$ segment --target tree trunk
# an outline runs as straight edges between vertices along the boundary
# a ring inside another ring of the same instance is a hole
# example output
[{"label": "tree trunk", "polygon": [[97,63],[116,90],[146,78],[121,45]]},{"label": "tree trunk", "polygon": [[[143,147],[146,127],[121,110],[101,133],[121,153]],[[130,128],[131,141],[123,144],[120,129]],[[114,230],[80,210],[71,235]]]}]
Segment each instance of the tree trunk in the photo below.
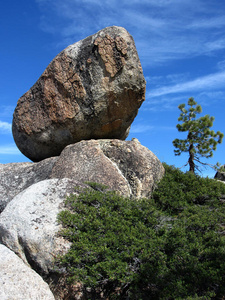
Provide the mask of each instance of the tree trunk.
[{"label": "tree trunk", "polygon": [[193,173],[195,173],[195,168],[194,157],[193,148],[194,150],[194,146],[191,142],[189,149],[189,158],[188,162],[189,166],[189,171]]}]

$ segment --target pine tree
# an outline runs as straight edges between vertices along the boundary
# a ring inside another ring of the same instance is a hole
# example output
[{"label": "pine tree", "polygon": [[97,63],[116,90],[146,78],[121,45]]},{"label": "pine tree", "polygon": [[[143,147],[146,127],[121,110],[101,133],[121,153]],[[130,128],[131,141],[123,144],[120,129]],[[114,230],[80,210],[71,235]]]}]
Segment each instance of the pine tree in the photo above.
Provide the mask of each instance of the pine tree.
[{"label": "pine tree", "polygon": [[181,124],[177,124],[177,128],[179,132],[187,132],[187,136],[186,139],[176,139],[172,142],[175,148],[174,153],[179,156],[183,152],[187,152],[189,156],[188,161],[185,165],[189,165],[189,171],[194,173],[200,170],[197,164],[207,165],[200,160],[201,157],[205,158],[209,158],[213,156],[213,151],[215,151],[218,143],[222,143],[223,133],[217,131],[216,133],[210,129],[213,125],[214,119],[215,118],[208,115],[202,117],[196,118],[196,115],[202,113],[202,107],[191,97],[188,101],[189,108],[187,109],[185,108],[185,104],[180,104],[178,107],[181,112],[178,121],[184,122]]}]

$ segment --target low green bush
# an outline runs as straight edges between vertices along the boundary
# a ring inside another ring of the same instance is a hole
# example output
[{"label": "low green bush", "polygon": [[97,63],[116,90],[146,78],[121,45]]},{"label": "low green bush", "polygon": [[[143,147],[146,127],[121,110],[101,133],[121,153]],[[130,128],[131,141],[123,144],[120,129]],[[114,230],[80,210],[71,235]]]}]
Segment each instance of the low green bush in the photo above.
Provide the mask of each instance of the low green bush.
[{"label": "low green bush", "polygon": [[59,222],[63,225],[61,235],[70,241],[72,245],[68,253],[57,260],[56,264],[59,270],[65,269],[69,284],[76,282],[82,282],[84,295],[89,295],[89,299],[135,299],[139,300],[160,299],[222,299],[225,295],[225,238],[224,234],[225,224],[225,213],[224,204],[220,199],[221,195],[225,195],[225,184],[213,180],[201,178],[188,173],[184,173],[173,167],[165,165],[166,173],[153,194],[151,199],[131,200],[120,196],[115,192],[109,191],[103,186],[90,183],[91,188],[82,190],[78,196],[72,195],[67,198],[66,202],[67,210],[61,212],[58,217]]}]

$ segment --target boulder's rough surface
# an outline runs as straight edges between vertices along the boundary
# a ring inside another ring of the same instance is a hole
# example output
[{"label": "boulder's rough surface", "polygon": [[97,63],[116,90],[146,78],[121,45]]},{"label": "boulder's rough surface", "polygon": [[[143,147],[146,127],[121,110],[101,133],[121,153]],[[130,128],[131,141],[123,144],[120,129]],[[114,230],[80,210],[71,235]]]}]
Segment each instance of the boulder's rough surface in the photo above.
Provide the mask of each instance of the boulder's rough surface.
[{"label": "boulder's rough surface", "polygon": [[68,146],[63,150],[52,171],[51,178],[73,178],[82,182],[90,181],[104,184],[108,186],[112,189],[119,191],[125,196],[131,196],[131,190],[128,181],[123,175],[117,165],[112,162],[107,156],[105,156],[101,148],[98,140],[92,140],[88,141],[82,141],[78,143]]},{"label": "boulder's rough surface", "polygon": [[132,196],[137,198],[144,197],[150,197],[155,184],[164,176],[164,169],[161,163],[155,155],[148,149],[140,144],[136,138],[131,141],[112,140],[108,140],[98,140],[82,141],[73,145],[69,145],[63,150],[59,158],[52,169],[51,178],[72,178],[82,182],[89,181],[101,183],[107,185],[110,189],[118,191],[125,196]]},{"label": "boulder's rough surface", "polygon": [[131,192],[131,196],[134,196],[136,198],[146,197],[150,197],[153,190],[164,175],[165,170],[163,166],[157,157],[147,148],[140,144],[140,143],[136,138],[131,141],[109,140],[100,140],[99,143],[102,150],[105,156],[109,158],[112,163],[116,164],[118,168],[126,179],[129,185]]},{"label": "boulder's rough surface", "polygon": [[7,206],[0,216],[0,242],[6,246],[19,256],[22,260],[40,274],[46,276],[52,271],[53,265],[53,261],[57,255],[65,253],[70,248],[70,243],[57,235],[58,232],[61,228],[57,221],[57,216],[60,211],[65,208],[64,203],[66,196],[74,191],[74,186],[85,186],[76,181],[69,179],[49,179],[34,184],[16,196]]},{"label": "boulder's rough surface", "polygon": [[53,157],[42,161],[38,163],[20,163],[0,164],[0,214],[6,206],[15,196],[28,187],[33,184],[42,180],[49,178],[53,166],[57,158]]},{"label": "boulder's rough surface", "polygon": [[145,96],[145,81],[139,59],[133,39],[124,28],[114,26],[106,28],[91,36],[68,47],[57,56],[49,65],[39,79],[30,90],[19,99],[13,118],[13,135],[16,143],[21,152],[32,160],[37,161],[50,157],[59,155],[66,146],[82,140],[112,138],[123,139],[127,137],[131,125]]},{"label": "boulder's rough surface", "polygon": [[3,300],[39,300],[53,300],[55,299],[47,284],[43,280],[38,274],[29,267],[14,253],[4,245],[0,244],[0,299]]}]

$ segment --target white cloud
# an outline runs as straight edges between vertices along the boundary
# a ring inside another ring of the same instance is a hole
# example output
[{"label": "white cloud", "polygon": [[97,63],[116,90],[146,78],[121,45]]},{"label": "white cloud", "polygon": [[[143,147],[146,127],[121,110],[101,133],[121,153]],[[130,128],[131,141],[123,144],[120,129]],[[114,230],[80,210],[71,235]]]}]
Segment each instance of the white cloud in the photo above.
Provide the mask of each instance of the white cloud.
[{"label": "white cloud", "polygon": [[156,87],[154,89],[159,88],[166,85],[171,85],[184,82],[187,81],[188,78],[190,78],[190,74],[188,72],[186,73],[180,73],[170,74],[162,76],[154,76],[153,74],[149,74],[151,75],[145,77],[145,78],[147,82],[147,89],[153,89],[151,88],[152,86]]},{"label": "white cloud", "polygon": [[[0,117],[9,118],[11,118],[13,114],[14,108],[16,107],[9,105],[1,105],[0,108]],[[5,100],[6,104],[8,100],[2,99],[1,100],[2,104]]]},{"label": "white cloud", "polygon": [[144,65],[155,65],[162,64],[169,61],[201,55],[208,55],[225,47],[223,35],[222,31],[219,36],[214,30],[223,29],[225,24],[223,12],[219,5],[211,7],[210,3],[202,0],[196,0],[195,5],[189,0],[146,0],[140,1],[136,0],[132,0],[128,2],[123,0],[108,0],[103,2],[102,0],[53,0],[36,0],[40,7],[42,12],[42,29],[56,35],[61,37],[67,45],[75,42],[105,27],[113,25],[123,26],[133,35],[139,54],[141,61]]},{"label": "white cloud", "polygon": [[203,29],[222,28],[224,30],[225,23],[225,19],[224,16],[217,16],[219,17],[205,18],[196,20],[192,22],[189,26],[189,28],[194,29]]},{"label": "white cloud", "polygon": [[210,52],[215,52],[213,51],[221,50],[225,49],[225,38],[218,38],[220,39],[216,39],[212,41],[205,43],[206,50]]},{"label": "white cloud", "polygon": [[177,109],[178,104],[183,103],[184,101],[184,97],[180,96],[181,97],[173,97],[161,96],[163,97],[159,97],[153,98],[149,97],[145,103],[145,106],[143,107],[142,108],[143,111],[147,111],[158,112],[156,113],[163,111],[172,111],[175,109]]},{"label": "white cloud", "polygon": [[0,132],[3,133],[11,133],[11,124],[7,122],[4,122],[0,121]]},{"label": "white cloud", "polygon": [[202,91],[214,89],[224,88],[225,76],[225,71],[205,76],[189,81],[177,84],[171,86],[167,86],[156,89],[153,90],[149,92],[148,96],[151,97],[157,97],[170,94],[179,93],[183,93],[187,92],[191,93],[195,91]]},{"label": "white cloud", "polygon": [[218,69],[220,70],[224,70],[225,72],[225,60],[221,60],[223,61],[219,61],[217,64]]},{"label": "white cloud", "polygon": [[16,155],[21,154],[21,153],[15,145],[12,144],[8,145],[0,146],[0,154],[3,155]]},{"label": "white cloud", "polygon": [[130,130],[130,134],[141,133],[148,132],[146,131],[150,131],[155,128],[154,127],[154,126],[140,124],[134,125],[136,124],[132,125]]},{"label": "white cloud", "polygon": [[145,133],[151,133],[153,131],[165,131],[176,130],[176,127],[168,126],[154,126],[143,124],[135,124],[131,126],[130,134],[134,134]]}]

